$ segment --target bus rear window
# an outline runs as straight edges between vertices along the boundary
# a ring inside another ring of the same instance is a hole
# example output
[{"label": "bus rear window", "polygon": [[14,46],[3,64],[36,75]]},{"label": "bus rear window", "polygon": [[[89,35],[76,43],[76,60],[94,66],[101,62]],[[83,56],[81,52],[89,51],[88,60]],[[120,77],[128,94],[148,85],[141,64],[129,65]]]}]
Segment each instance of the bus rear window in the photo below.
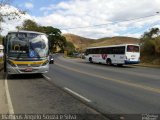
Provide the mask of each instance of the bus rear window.
[{"label": "bus rear window", "polygon": [[127,52],[139,52],[139,46],[129,45],[127,47]]}]

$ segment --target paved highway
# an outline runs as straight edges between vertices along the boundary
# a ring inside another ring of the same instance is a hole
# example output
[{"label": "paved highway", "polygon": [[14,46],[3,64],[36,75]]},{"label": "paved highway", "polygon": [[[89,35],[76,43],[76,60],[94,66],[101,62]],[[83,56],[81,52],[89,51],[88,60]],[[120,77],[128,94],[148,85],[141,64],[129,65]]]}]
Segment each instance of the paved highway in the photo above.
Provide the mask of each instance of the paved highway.
[{"label": "paved highway", "polygon": [[55,65],[51,65],[50,72],[46,75],[56,84],[61,87],[66,87],[84,96],[88,99],[91,100],[91,104],[107,113],[126,113],[130,114],[145,113],[160,113],[160,69],[156,68],[135,67],[131,66],[118,67],[114,66],[106,66],[106,65],[86,63],[85,61],[77,59],[78,60],[72,59],[66,59],[62,57],[58,57],[56,60]]},{"label": "paved highway", "polygon": [[[17,76],[11,79],[8,79],[8,84],[13,106],[15,113],[78,113],[82,113],[95,114],[99,111],[106,114],[134,114],[151,113],[160,114],[160,69],[156,68],[150,68],[129,66],[119,67],[88,63],[83,60],[77,59],[67,59],[60,56],[55,56],[55,64],[50,65],[50,72],[41,76]],[[93,110],[96,109],[97,111]]]}]

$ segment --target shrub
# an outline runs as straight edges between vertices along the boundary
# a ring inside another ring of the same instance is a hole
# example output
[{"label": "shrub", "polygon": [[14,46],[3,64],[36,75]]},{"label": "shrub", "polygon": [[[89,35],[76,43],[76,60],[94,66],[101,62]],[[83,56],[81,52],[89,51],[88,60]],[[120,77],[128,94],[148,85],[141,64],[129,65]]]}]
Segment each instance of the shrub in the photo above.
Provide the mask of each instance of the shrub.
[{"label": "shrub", "polygon": [[154,55],[155,53],[155,46],[154,41],[150,40],[146,40],[148,41],[145,41],[143,45],[141,47],[141,51],[142,55]]}]

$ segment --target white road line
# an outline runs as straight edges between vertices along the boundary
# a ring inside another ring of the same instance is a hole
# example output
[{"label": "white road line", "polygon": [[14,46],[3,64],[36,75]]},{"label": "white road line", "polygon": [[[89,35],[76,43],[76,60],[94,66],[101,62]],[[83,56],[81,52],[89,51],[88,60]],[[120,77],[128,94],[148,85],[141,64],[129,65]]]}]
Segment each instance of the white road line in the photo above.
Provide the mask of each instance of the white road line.
[{"label": "white road line", "polygon": [[75,95],[88,102],[90,102],[92,101],[88,99],[77,93],[68,88],[64,87],[64,89],[71,93]]},{"label": "white road line", "polygon": [[46,79],[51,80],[51,78],[45,75],[43,75]]},{"label": "white road line", "polygon": [[7,100],[8,106],[9,114],[14,114],[14,111],[11,99],[8,86],[7,77],[6,75],[5,80],[5,88]]}]

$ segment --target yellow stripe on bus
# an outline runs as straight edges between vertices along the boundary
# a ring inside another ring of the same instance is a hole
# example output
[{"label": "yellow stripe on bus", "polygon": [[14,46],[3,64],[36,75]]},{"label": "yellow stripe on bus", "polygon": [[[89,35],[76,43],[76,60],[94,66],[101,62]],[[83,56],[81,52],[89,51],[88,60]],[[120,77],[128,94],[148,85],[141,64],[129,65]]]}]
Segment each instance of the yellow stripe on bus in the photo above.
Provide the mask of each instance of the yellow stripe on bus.
[{"label": "yellow stripe on bus", "polygon": [[36,61],[15,61],[11,60],[12,63],[13,61],[13,63],[18,65],[19,64],[42,64],[48,60]]}]

